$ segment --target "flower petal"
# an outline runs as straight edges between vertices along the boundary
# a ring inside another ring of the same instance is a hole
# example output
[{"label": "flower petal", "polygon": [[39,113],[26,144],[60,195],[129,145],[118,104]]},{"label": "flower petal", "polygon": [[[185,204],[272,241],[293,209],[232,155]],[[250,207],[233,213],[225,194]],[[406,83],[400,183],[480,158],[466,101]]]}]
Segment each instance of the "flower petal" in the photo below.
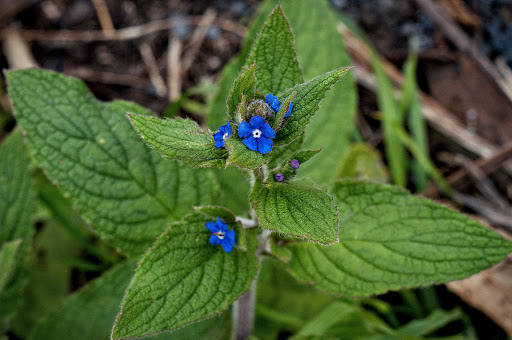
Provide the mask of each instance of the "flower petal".
[{"label": "flower petal", "polygon": [[263,137],[263,136],[259,138],[257,142],[258,146],[258,150],[261,154],[265,154],[271,151],[273,146],[273,141],[269,138]]},{"label": "flower petal", "polygon": [[216,245],[221,243],[222,239],[221,241],[217,236],[212,234],[213,235],[211,235],[209,240],[212,245]]},{"label": "flower petal", "polygon": [[224,140],[220,140],[222,141],[215,141],[214,146],[218,149],[222,148],[223,147],[225,143],[224,144]]},{"label": "flower petal", "polygon": [[263,123],[260,128],[260,132],[261,131],[263,136],[269,138],[275,138],[276,136],[275,132],[268,123]]},{"label": "flower petal", "polygon": [[217,219],[216,224],[215,224],[218,229],[218,231],[226,232],[228,231],[228,227],[218,216]]},{"label": "flower petal", "polygon": [[235,231],[233,230],[229,230],[227,233],[226,231],[225,238],[230,241],[231,244],[236,245],[235,236]]},{"label": "flower petal", "polygon": [[[251,136],[249,137],[244,139],[243,142],[246,146],[248,148],[251,150],[255,151],[259,151],[258,150],[257,138],[256,140],[255,138]],[[262,137],[258,138],[261,139]]]},{"label": "flower petal", "polygon": [[250,120],[250,124],[252,129],[260,129],[261,131],[260,126],[265,122],[264,118],[263,118],[259,116],[253,116]]},{"label": "flower petal", "polygon": [[212,222],[207,222],[206,224],[205,222],[205,227],[210,231],[213,233],[213,232],[217,232],[218,230],[218,229],[214,223]]},{"label": "flower petal", "polygon": [[252,135],[252,131],[253,129],[248,123],[244,121],[239,124],[238,131],[238,136],[241,138],[246,138]]},{"label": "flower petal", "polygon": [[284,117],[288,117],[292,115],[291,114],[293,107],[293,103],[290,102],[290,104],[288,110],[285,115]]},{"label": "flower petal", "polygon": [[230,253],[233,249],[233,247],[230,243],[225,240],[221,244],[224,249],[226,253]]}]

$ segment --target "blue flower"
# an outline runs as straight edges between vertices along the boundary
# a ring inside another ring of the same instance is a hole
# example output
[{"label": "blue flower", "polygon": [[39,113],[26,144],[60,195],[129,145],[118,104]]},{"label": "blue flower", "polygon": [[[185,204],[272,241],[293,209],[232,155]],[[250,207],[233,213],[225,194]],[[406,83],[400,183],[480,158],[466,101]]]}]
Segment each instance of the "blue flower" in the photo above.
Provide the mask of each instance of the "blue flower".
[{"label": "blue flower", "polygon": [[243,142],[249,150],[258,151],[262,154],[265,154],[271,151],[273,146],[273,142],[270,138],[275,138],[276,135],[274,130],[270,126],[262,117],[258,116],[254,116],[250,119],[250,123],[244,122],[240,123],[238,130],[238,134],[240,138],[244,138]]},{"label": "blue flower", "polygon": [[298,160],[297,159],[293,159],[293,160],[289,162],[293,170],[294,169],[298,169],[300,165]]},{"label": "blue flower", "polygon": [[279,99],[271,93],[265,96],[265,101],[271,108],[274,112],[278,112],[281,106]]},{"label": "blue flower", "polygon": [[219,132],[215,133],[213,137],[215,142],[214,145],[217,149],[219,149],[223,147],[225,143],[225,140],[228,138],[232,135],[232,129],[228,121],[227,124],[219,127]]},{"label": "blue flower", "polygon": [[235,236],[235,230],[228,230],[228,226],[218,217],[216,223],[210,222],[205,223],[205,227],[210,230],[212,234],[209,240],[212,245],[220,244],[224,249],[226,253],[230,253],[232,250],[234,245],[236,245]]},{"label": "blue flower", "polygon": [[290,102],[290,104],[288,110],[285,115],[284,117],[287,117],[291,116],[291,112],[293,108],[293,103]]},{"label": "blue flower", "polygon": [[275,178],[277,182],[282,182],[284,179],[284,174],[283,176],[281,172],[277,173],[279,174],[274,175],[274,179]]},{"label": "blue flower", "polygon": [[[278,98],[271,93],[265,96],[265,103],[266,103],[270,106],[273,111],[277,113],[280,109],[281,108],[281,104]],[[293,103],[290,102],[290,104],[288,110],[285,115],[285,117],[287,117],[291,116],[291,112],[293,108]]]}]

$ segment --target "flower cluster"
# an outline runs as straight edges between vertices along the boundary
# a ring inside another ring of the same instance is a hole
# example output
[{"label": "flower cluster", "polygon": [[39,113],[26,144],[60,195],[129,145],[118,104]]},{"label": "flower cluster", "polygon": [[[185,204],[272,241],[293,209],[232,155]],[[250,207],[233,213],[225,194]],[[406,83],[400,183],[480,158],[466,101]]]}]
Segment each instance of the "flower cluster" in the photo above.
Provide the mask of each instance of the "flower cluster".
[{"label": "flower cluster", "polygon": [[218,217],[216,223],[210,222],[205,223],[205,227],[212,233],[209,240],[212,245],[220,244],[224,249],[226,253],[230,253],[232,250],[234,245],[236,245],[235,236],[235,230],[228,230],[228,226]]},{"label": "flower cluster", "polygon": [[273,146],[273,142],[271,138],[275,138],[276,136],[275,132],[270,126],[262,117],[258,116],[253,116],[249,123],[245,122],[241,122],[238,128],[238,134],[240,138],[244,138],[243,141],[247,148],[254,151],[258,151],[262,154],[265,154],[271,151]]},{"label": "flower cluster", "polygon": [[[281,108],[281,104],[278,98],[271,93],[265,96],[265,102],[270,106],[273,111],[277,113],[280,109]],[[293,108],[293,103],[290,102],[289,108],[284,117],[288,117],[291,116],[291,112]]]},{"label": "flower cluster", "polygon": [[[292,174],[292,176],[295,172],[296,171],[285,170],[284,172],[286,173],[284,174],[280,172],[274,175],[274,179],[278,182],[280,182],[284,181],[285,177],[285,174],[288,175]],[[294,159],[289,162],[291,169],[296,170],[299,168],[300,164],[298,160],[296,159]]]},{"label": "flower cluster", "polygon": [[225,140],[231,136],[232,134],[232,129],[228,121],[227,124],[219,127],[219,132],[215,133],[213,137],[214,139],[214,146],[218,149],[222,148],[225,144]]}]

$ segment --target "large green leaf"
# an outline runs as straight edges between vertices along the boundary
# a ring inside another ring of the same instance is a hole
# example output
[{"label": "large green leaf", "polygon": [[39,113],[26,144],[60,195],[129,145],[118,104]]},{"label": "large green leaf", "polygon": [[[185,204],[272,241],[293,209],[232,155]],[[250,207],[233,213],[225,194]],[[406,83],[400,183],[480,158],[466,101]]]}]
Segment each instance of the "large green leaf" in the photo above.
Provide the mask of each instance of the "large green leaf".
[{"label": "large green leaf", "polygon": [[216,201],[217,191],[212,173],[208,170],[193,170],[162,158],[159,153],[152,151],[144,144],[130,124],[125,112],[149,114],[146,110],[132,103],[121,101],[103,103],[96,100],[81,81],[48,71],[33,69],[7,72],[9,92],[20,128],[25,132],[34,156],[50,179],[56,183],[100,235],[109,241],[119,250],[129,256],[137,256],[144,252],[161,232],[165,230],[169,222],[179,219],[194,205],[203,205]]},{"label": "large green leaf", "polygon": [[152,148],[160,152],[165,158],[177,160],[194,167],[225,167],[227,153],[225,149],[218,149],[214,147],[214,143],[213,136],[203,131],[196,122],[188,119],[175,118],[173,119],[162,119],[152,116],[146,116],[135,114],[127,114],[133,125],[147,144]]},{"label": "large green leaf", "polygon": [[[111,329],[119,310],[123,295],[135,271],[136,263],[128,262],[116,266],[77,292],[68,297],[59,308],[44,317],[30,335],[29,340],[59,339],[92,340],[110,339]],[[176,332],[150,336],[148,339],[170,340],[189,339],[204,337],[211,339],[219,339],[226,335],[226,327],[229,331],[228,319],[230,315],[221,315],[221,316],[190,325]]]},{"label": "large green leaf", "polygon": [[[247,238],[247,251],[236,245],[231,253],[226,253],[219,245],[213,246],[209,243],[210,231],[205,228],[205,223],[215,220],[201,213],[194,213],[186,216],[183,220],[171,225],[168,231],[161,235],[153,247],[145,254],[125,295],[121,311],[117,318],[112,334],[113,339],[143,336],[151,333],[179,328],[189,323],[215,315],[223,311],[249,289],[258,269],[258,260],[255,254],[257,244],[255,234]],[[239,245],[243,236],[239,224],[230,223],[228,228],[236,230],[236,240]]]},{"label": "large green leaf", "polygon": [[293,102],[294,106],[291,116],[285,121],[285,125],[278,133],[274,142],[276,146],[288,144],[298,137],[309,123],[311,119],[319,108],[319,104],[326,95],[327,91],[347,72],[349,68],[339,68],[316,77],[302,84],[297,85],[278,94],[278,98],[286,98],[294,92],[297,92]]},{"label": "large green leaf", "polygon": [[325,247],[307,243],[293,244],[288,247],[293,253],[289,266],[294,276],[301,280],[315,284],[319,288],[329,292],[350,295],[370,295],[403,288],[444,282],[463,278],[487,268],[505,257],[512,249],[512,244],[473,220],[453,210],[423,198],[413,196],[400,188],[361,181],[344,180],[336,183],[333,193],[337,200],[340,217],[340,243]]},{"label": "large green leaf", "polygon": [[16,264],[16,258],[22,239],[17,239],[3,243],[0,248],[0,294],[11,276]]},{"label": "large green leaf", "polygon": [[132,262],[128,262],[115,267],[77,292],[67,298],[58,309],[46,316],[34,329],[29,338],[33,340],[40,339],[74,339],[79,340],[92,339],[109,339],[110,332],[120,305],[124,291],[128,285],[130,279],[133,275],[136,263]]},{"label": "large green leaf", "polygon": [[228,117],[226,111],[226,100],[231,90],[233,82],[236,79],[245,63],[250,51],[250,49],[262,26],[272,10],[275,6],[275,4],[269,2],[265,2],[258,8],[258,12],[247,31],[244,40],[243,46],[239,56],[235,57],[228,62],[224,68],[218,83],[218,92],[210,107],[208,118],[208,124],[213,130],[224,124]]},{"label": "large green leaf", "polygon": [[13,240],[22,239],[22,243],[17,251],[17,257],[15,266],[12,270],[9,280],[5,283],[4,288],[0,296],[0,317],[13,313],[16,308],[19,294],[25,280],[24,275],[24,265],[31,243],[31,239],[34,231],[32,223],[32,216],[34,211],[35,199],[34,181],[30,172],[30,163],[27,150],[21,134],[17,130],[4,140],[0,148],[0,245]]},{"label": "large green leaf", "polygon": [[336,206],[332,196],[324,190],[319,188],[308,179],[282,183],[275,183],[265,184],[261,182],[256,182],[250,195],[251,205],[255,211],[261,227],[269,230],[273,230],[284,234],[307,239],[324,244],[337,243],[338,235],[338,218]]},{"label": "large green leaf", "polygon": [[235,113],[239,104],[242,100],[242,95],[246,96],[249,99],[253,99],[256,91],[256,66],[257,65],[253,64],[243,71],[240,75],[235,81],[227,99],[227,112],[230,118],[237,123],[241,123],[235,119]]},{"label": "large green leaf", "polygon": [[[355,127],[355,115],[357,111],[357,90],[353,74],[347,74],[340,82],[333,86],[322,103],[319,110],[312,119],[306,130],[305,147],[312,149],[322,148],[323,152],[316,156],[313,162],[307,164],[299,169],[299,176],[308,177],[320,184],[331,184],[341,164],[342,159],[350,143],[350,139]],[[337,20],[327,1],[307,0],[279,0],[292,28],[295,38],[295,47],[305,79],[309,79],[330,70],[352,64],[347,50],[340,35],[337,30]]]},{"label": "large green leaf", "polygon": [[303,82],[302,73],[299,66],[293,44],[293,36],[291,32],[289,24],[283,13],[281,6],[278,5],[272,12],[265,23],[253,45],[246,66],[256,62],[256,78],[258,79],[257,88],[265,94],[272,93],[279,93],[295,85]]}]

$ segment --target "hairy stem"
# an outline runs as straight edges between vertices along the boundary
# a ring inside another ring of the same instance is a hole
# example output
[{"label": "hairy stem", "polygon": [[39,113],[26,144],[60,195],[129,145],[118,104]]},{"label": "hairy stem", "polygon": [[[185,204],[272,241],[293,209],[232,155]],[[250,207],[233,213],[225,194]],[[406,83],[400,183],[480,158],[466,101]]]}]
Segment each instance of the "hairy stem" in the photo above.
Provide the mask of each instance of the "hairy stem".
[{"label": "hairy stem", "polygon": [[257,280],[254,280],[252,284],[250,289],[236,301],[233,305],[233,328],[232,339],[241,340],[248,339],[252,332],[254,321],[255,297],[255,293],[257,284]]}]

